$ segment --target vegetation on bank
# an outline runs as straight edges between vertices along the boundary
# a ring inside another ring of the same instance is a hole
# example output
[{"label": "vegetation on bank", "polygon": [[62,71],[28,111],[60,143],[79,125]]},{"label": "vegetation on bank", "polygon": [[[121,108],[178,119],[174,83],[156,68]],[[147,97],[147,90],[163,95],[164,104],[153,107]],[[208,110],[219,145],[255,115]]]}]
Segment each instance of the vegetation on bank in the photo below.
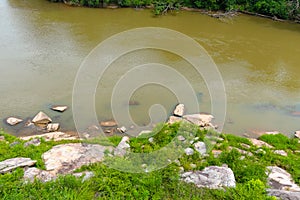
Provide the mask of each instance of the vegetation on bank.
[{"label": "vegetation on bank", "polygon": [[[297,139],[291,139],[281,134],[273,135],[264,135],[259,138],[272,145],[276,149],[284,150],[288,153],[287,157],[275,154],[273,150],[266,147],[258,148],[251,143],[248,139],[228,134],[218,134],[210,131],[202,130],[190,124],[188,129],[197,137],[209,146],[215,136],[222,139],[215,139],[216,144],[212,145],[207,156],[204,157],[196,152],[192,156],[184,155],[179,158],[180,164],[186,171],[191,170],[191,162],[197,166],[192,170],[201,170],[208,166],[215,165],[219,166],[226,164],[233,170],[237,184],[236,188],[229,188],[225,190],[212,190],[194,187],[195,185],[182,182],[179,178],[179,166],[175,163],[170,164],[169,166],[160,170],[147,173],[127,173],[112,169],[101,163],[91,165],[82,167],[79,171],[89,170],[94,172],[95,176],[83,182],[81,178],[76,178],[70,175],[62,176],[54,181],[43,183],[36,179],[33,183],[26,183],[22,180],[23,174],[23,169],[19,169],[7,174],[0,175],[0,199],[81,199],[231,199],[244,200],[271,199],[276,199],[267,195],[266,190],[267,186],[266,181],[267,176],[265,172],[267,166],[278,166],[286,170],[291,173],[296,183],[300,185],[300,171],[299,167],[300,159],[300,144]],[[6,139],[0,142],[0,161],[10,158],[21,156],[28,157],[38,161],[36,167],[43,169],[44,167],[41,157],[42,153],[45,152],[55,145],[63,143],[70,143],[70,141],[55,142],[54,141],[46,142],[43,139],[40,146],[31,145],[24,148],[24,142],[13,136],[0,132]],[[168,144],[177,134],[179,130],[179,124],[169,125],[165,124],[154,130],[155,135],[153,135],[154,143],[149,142],[147,138],[131,138],[130,143],[131,151],[137,153],[154,151]],[[110,142],[117,145],[120,140],[120,136],[114,136],[109,138]],[[228,147],[235,147],[252,153],[254,155],[242,155],[239,151]],[[217,158],[212,152],[213,149],[223,151]],[[94,140],[96,142],[104,145],[106,141]],[[204,140],[209,137],[209,141]]]},{"label": "vegetation on bank", "polygon": [[202,9],[214,11],[246,11],[283,19],[298,20],[300,19],[300,13],[299,0],[204,0],[140,0],[48,0],[54,2],[64,2],[68,4],[73,5],[92,7],[105,7],[108,5],[116,5],[120,7],[144,7],[149,6],[153,7],[154,13],[157,14],[161,14],[166,12],[170,10],[176,10],[185,7]]}]

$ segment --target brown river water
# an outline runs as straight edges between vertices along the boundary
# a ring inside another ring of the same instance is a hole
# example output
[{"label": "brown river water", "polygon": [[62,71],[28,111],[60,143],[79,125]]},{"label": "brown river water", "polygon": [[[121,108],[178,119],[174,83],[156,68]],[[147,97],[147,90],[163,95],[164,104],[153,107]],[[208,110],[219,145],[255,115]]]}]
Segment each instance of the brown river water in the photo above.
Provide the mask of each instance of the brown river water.
[{"label": "brown river water", "polygon": [[[45,0],[1,0],[0,8],[0,128],[15,135],[21,135],[22,124],[12,128],[3,122],[7,116],[16,116],[26,119],[34,116],[38,111],[43,110],[56,121],[62,123],[62,130],[73,130],[74,126],[71,109],[62,114],[51,111],[49,107],[56,104],[67,105],[71,108],[73,86],[76,75],[81,63],[91,50],[108,37],[120,32],[134,28],[145,27],[162,27],[172,29],[187,35],[203,46],[216,63],[224,81],[227,98],[227,109],[225,125],[223,131],[240,135],[262,130],[272,131],[277,130],[289,135],[300,128],[300,24],[278,22],[267,19],[244,15],[240,15],[231,19],[220,20],[195,12],[188,12],[182,11],[155,18],[150,10],[120,9],[97,9],[70,7],[63,4],[51,3]],[[96,102],[95,106],[99,121],[113,118],[109,104],[111,91],[116,81],[122,76],[124,64],[140,64],[150,60],[166,64],[183,73],[190,82],[197,93],[201,111],[210,112],[210,96],[202,78],[196,75],[187,63],[176,55],[168,52],[149,50],[139,50],[116,60],[99,84],[99,89],[95,96]],[[161,104],[169,114],[177,102],[173,94],[165,88],[155,85],[147,85],[137,90],[131,98],[140,105],[130,106],[130,112],[136,124],[145,124],[149,122],[148,109],[154,104]],[[166,120],[158,116],[158,121]]]}]

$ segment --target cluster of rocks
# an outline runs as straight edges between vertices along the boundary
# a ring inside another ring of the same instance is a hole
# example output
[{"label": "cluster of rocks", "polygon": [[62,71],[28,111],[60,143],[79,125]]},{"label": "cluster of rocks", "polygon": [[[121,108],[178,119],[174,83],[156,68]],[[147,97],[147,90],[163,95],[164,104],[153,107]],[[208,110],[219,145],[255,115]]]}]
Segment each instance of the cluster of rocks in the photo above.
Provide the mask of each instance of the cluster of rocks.
[{"label": "cluster of rocks", "polygon": [[170,124],[183,121],[186,122],[194,124],[202,128],[209,129],[217,129],[217,126],[211,123],[214,118],[212,115],[203,113],[191,114],[185,114],[185,105],[183,104],[178,104],[175,108],[173,112],[173,115],[169,117],[168,122]]},{"label": "cluster of rocks", "polygon": [[[58,131],[60,127],[60,124],[58,123],[53,123],[51,118],[44,113],[44,112],[41,111],[35,115],[31,120],[29,120],[25,123],[25,127],[34,127],[40,130],[47,132],[51,132]],[[23,119],[16,117],[9,117],[6,119],[6,123],[12,126],[15,126],[20,123],[24,121]],[[66,106],[53,106],[52,105],[51,110],[59,112],[63,112],[67,110],[69,108]]]},{"label": "cluster of rocks", "polygon": [[104,121],[100,122],[100,125],[104,131],[104,133],[108,134],[112,134],[111,135],[115,133],[125,133],[127,132],[127,128],[124,126],[120,126],[120,128],[115,120],[107,120],[109,121]]}]

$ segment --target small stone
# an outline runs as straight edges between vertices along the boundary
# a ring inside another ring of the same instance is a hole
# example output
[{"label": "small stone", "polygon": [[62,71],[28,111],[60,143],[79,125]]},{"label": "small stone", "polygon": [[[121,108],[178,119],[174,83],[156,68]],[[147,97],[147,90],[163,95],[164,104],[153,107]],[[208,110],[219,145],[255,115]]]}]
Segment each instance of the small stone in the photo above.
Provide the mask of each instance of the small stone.
[{"label": "small stone", "polygon": [[108,121],[106,121],[100,122],[100,125],[104,127],[112,127],[117,126],[117,125],[116,121],[112,120]]},{"label": "small stone", "polygon": [[212,150],[212,153],[215,158],[219,157],[222,152],[221,150]]},{"label": "small stone", "polygon": [[283,150],[275,150],[274,153],[282,156],[286,156],[285,157],[289,155]]},{"label": "small stone", "polygon": [[34,182],[34,180],[35,178],[43,182],[46,182],[54,180],[57,178],[56,174],[50,171],[47,171],[39,169],[34,167],[30,167],[30,168],[25,169],[23,178],[25,181],[25,183],[32,182],[30,183]]},{"label": "small stone", "polygon": [[5,137],[4,136],[0,136],[0,141],[5,141]]},{"label": "small stone", "polygon": [[266,153],[263,149],[259,149],[255,152],[258,154],[266,154]]},{"label": "small stone", "polygon": [[195,164],[191,163],[190,166],[192,169],[196,168],[198,166]]},{"label": "small stone", "polygon": [[186,155],[193,155],[194,154],[194,150],[191,148],[187,148],[184,150]]},{"label": "small stone", "polygon": [[180,135],[176,138],[180,141],[185,141],[186,139],[182,136]]},{"label": "small stone", "polygon": [[183,173],[184,172],[184,168],[183,167],[179,167],[179,173]]},{"label": "small stone", "polygon": [[68,108],[67,106],[52,106],[51,109],[55,111],[62,112],[66,111]]},{"label": "small stone", "polygon": [[116,129],[121,133],[123,133],[127,132],[127,130],[125,126],[123,126],[121,127]]},{"label": "small stone", "polygon": [[39,138],[35,138],[35,139],[29,141],[24,144],[24,147],[27,147],[31,145],[38,146],[41,144],[41,140]]},{"label": "small stone", "polygon": [[85,172],[74,173],[72,174],[73,176],[78,177],[78,178],[83,176],[82,181],[83,182],[95,176],[95,174],[94,173],[89,171],[85,171]]},{"label": "small stone", "polygon": [[206,144],[203,142],[199,141],[195,143],[194,146],[195,149],[199,154],[203,156],[207,151]]},{"label": "small stone", "polygon": [[52,119],[45,114],[45,113],[41,111],[41,112],[38,113],[32,120],[33,123],[38,124],[47,124],[53,121],[52,120]]},{"label": "small stone", "polygon": [[250,145],[244,144],[246,143],[241,143],[241,145],[243,148],[250,149]]},{"label": "small stone", "polygon": [[154,141],[154,138],[152,137],[151,137],[147,140],[151,143],[155,142]]},{"label": "small stone", "polygon": [[252,143],[254,145],[258,147],[263,147],[264,146],[269,148],[273,148],[274,147],[265,142],[254,138],[249,138],[249,139]]},{"label": "small stone", "polygon": [[149,134],[153,132],[150,130],[145,130],[141,131],[138,135],[139,136],[141,136]]},{"label": "small stone", "polygon": [[124,136],[116,148],[114,152],[114,155],[117,156],[121,156],[121,157],[125,156],[125,155],[127,152],[128,150],[129,152],[130,148],[129,142],[130,140],[128,136]]},{"label": "small stone", "polygon": [[48,132],[54,132],[59,130],[60,126],[60,124],[58,123],[50,123],[46,126],[48,127],[46,128]]},{"label": "small stone", "polygon": [[295,131],[295,137],[300,139],[300,129],[299,131]]},{"label": "small stone", "polygon": [[184,104],[178,104],[175,108],[174,113],[173,111],[174,116],[182,117],[184,114],[185,108]]},{"label": "small stone", "polygon": [[35,160],[31,160],[30,158],[19,157],[17,158],[13,158],[5,160],[1,162],[0,163],[0,173],[6,173],[11,171],[16,168],[21,167],[31,166],[35,164],[36,162]]},{"label": "small stone", "polygon": [[13,126],[18,124],[24,120],[18,118],[12,117],[10,117],[6,119],[6,121],[9,125]]},{"label": "small stone", "polygon": [[17,145],[21,143],[17,141],[16,141],[12,143],[8,146],[12,147]]},{"label": "small stone", "polygon": [[147,163],[146,165],[145,163],[141,165],[142,168],[146,168],[147,167]]},{"label": "small stone", "polygon": [[174,116],[170,116],[168,120],[169,125],[170,124],[173,124],[177,122],[181,122],[183,119],[179,117]]}]

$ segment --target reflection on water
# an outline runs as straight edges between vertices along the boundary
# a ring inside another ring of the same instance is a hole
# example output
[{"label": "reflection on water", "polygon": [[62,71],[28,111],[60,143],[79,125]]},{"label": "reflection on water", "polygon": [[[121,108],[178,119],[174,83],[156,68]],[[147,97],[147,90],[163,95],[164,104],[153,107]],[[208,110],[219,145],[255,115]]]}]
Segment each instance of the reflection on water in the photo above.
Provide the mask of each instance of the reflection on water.
[{"label": "reflection on water", "polygon": [[[65,104],[71,106],[71,98],[74,79],[81,62],[85,57],[97,44],[113,34],[136,27],[154,26],[170,28],[181,32],[193,38],[203,46],[214,59],[224,79],[228,101],[226,132],[241,134],[252,129],[271,130],[278,130],[290,134],[299,127],[300,78],[300,47],[300,25],[276,22],[269,20],[243,15],[224,22],[194,12],[180,12],[175,15],[170,15],[154,18],[149,10],[117,9],[119,10],[77,8],[45,1],[33,1],[4,0],[0,2],[0,52],[0,119],[13,115],[25,118],[33,116],[40,110],[44,110],[50,117],[54,117],[63,124],[62,129],[70,129],[74,128],[71,109],[62,114],[53,112],[48,109],[51,104]],[[210,112],[210,97],[203,80],[192,70],[191,66],[178,56],[165,52],[144,50],[139,52],[134,52],[119,59],[109,68],[104,79],[99,82],[96,98],[96,107],[99,120],[111,119],[110,104],[111,90],[116,82],[126,71],[126,66],[136,65],[149,61],[167,64],[186,76],[198,94],[201,110],[205,112]],[[148,110],[152,104],[162,104],[167,112],[171,112],[177,99],[165,88],[161,88],[149,85],[135,92],[132,99],[140,104],[136,106],[132,106],[130,110],[134,120],[139,124],[145,124],[149,121]],[[21,134],[1,123],[4,129],[15,134]]]}]

